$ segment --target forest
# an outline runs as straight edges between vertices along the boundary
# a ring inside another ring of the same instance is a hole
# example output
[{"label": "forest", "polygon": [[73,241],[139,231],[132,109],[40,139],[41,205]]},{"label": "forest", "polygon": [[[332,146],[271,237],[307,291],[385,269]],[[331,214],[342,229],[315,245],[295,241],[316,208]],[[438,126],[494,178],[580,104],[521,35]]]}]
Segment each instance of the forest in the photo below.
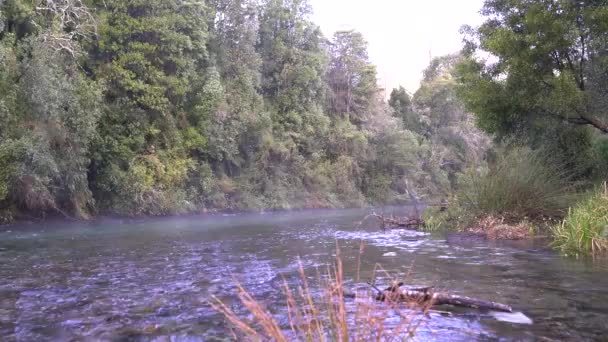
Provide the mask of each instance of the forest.
[{"label": "forest", "polygon": [[198,1],[166,0],[143,1],[7,0],[2,3],[0,31],[0,217],[4,223],[20,217],[58,216],[82,219],[97,215],[162,215],[215,210],[235,210],[348,207],[409,201],[411,193],[430,198],[447,196],[459,173],[479,161],[490,140],[474,127],[472,117],[455,97],[455,80],[450,74],[460,55],[436,58],[427,69],[420,90],[412,95],[402,88],[391,91],[388,101],[377,83],[375,66],[369,62],[366,40],[357,31],[341,31],[327,39],[309,18],[311,8],[302,0],[237,1],[231,0]]},{"label": "forest", "polygon": [[[228,211],[356,207],[410,202],[413,197],[428,202],[449,201],[450,211],[428,214],[437,224],[466,225],[492,215],[518,222],[560,222],[579,201],[603,210],[587,249],[604,249],[605,193],[599,190],[608,170],[608,3],[602,0],[581,2],[550,0],[487,0],[481,11],[486,20],[480,27],[462,27],[464,50],[430,60],[417,92],[382,89],[367,52],[367,41],[358,31],[340,31],[327,38],[310,18],[312,9],[305,0],[3,0],[0,9],[0,222],[49,217],[85,219],[100,215],[155,216],[223,210]],[[555,231],[568,235],[564,223]]]}]

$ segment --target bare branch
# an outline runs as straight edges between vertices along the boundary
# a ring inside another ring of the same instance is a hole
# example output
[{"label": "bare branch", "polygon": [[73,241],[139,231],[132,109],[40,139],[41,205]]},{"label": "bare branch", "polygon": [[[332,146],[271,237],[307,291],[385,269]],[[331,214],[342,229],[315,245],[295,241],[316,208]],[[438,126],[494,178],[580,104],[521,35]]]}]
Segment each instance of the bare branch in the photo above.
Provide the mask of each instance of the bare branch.
[{"label": "bare branch", "polygon": [[[80,0],[41,0],[35,8],[37,13],[43,18],[45,18],[50,25],[41,36],[44,41],[57,51],[63,51],[68,53],[73,59],[82,53],[78,42],[83,40],[87,40],[97,35],[97,23],[95,17],[87,6]],[[36,26],[40,27],[39,23],[33,22]]]}]

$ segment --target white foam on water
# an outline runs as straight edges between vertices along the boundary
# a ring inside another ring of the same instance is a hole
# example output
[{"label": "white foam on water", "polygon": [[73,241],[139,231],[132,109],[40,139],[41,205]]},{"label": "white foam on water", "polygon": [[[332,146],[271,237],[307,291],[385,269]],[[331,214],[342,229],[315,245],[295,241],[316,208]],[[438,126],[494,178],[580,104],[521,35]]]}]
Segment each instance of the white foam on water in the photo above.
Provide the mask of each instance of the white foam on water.
[{"label": "white foam on water", "polygon": [[492,312],[490,313],[496,320],[500,321],[519,324],[525,324],[529,325],[533,324],[533,323],[532,319],[531,319],[521,312],[508,313],[502,312]]}]

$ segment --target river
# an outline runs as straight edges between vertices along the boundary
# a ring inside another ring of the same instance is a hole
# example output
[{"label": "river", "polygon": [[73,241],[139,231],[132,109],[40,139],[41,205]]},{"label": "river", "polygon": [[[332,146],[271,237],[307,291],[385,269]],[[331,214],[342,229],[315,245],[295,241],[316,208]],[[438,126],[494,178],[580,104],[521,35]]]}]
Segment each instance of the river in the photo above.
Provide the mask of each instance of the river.
[{"label": "river", "polygon": [[309,274],[314,275],[318,267],[334,263],[337,240],[341,247],[346,277],[354,278],[360,241],[366,245],[360,268],[362,277],[369,277],[376,262],[393,273],[412,272],[408,280],[415,285],[434,285],[458,294],[511,304],[517,313],[508,315],[464,309],[449,309],[451,316],[435,313],[421,326],[415,340],[458,341],[565,341],[606,340],[608,335],[608,262],[562,258],[539,242],[488,242],[450,243],[440,236],[398,230],[382,233],[374,220],[357,225],[369,210],[320,210],[266,214],[254,214],[133,220],[102,220],[86,223],[49,223],[0,227],[0,341],[205,341],[222,340],[228,336],[228,324],[206,303],[212,294],[238,309],[238,303],[234,296],[233,276],[272,309],[284,307],[284,298],[279,288],[284,276],[292,282],[297,282],[298,256]]}]

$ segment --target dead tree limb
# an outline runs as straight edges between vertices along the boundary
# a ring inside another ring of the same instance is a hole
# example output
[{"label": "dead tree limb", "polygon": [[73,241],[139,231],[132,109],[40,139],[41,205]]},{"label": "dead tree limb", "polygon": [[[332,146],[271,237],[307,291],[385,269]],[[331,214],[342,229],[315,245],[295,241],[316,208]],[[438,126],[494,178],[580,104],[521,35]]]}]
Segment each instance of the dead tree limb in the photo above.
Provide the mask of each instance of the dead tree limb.
[{"label": "dead tree limb", "polygon": [[377,295],[376,299],[382,301],[389,300],[393,300],[409,302],[416,302],[421,304],[440,305],[450,305],[470,308],[492,310],[504,312],[512,312],[512,308],[507,305],[495,302],[469,297],[440,292],[435,292],[433,287],[402,289],[403,283],[398,283],[392,285]]},{"label": "dead tree limb", "polygon": [[[477,309],[498,311],[511,313],[513,310],[511,306],[505,304],[452,294],[444,292],[435,292],[434,287],[423,287],[400,289],[405,283],[395,283],[383,290],[378,289],[377,286],[369,285],[378,292],[374,299],[379,301],[400,302],[415,303],[423,307],[446,305],[450,305]],[[357,296],[355,292],[349,291],[344,291],[344,297],[349,298],[354,298]]]},{"label": "dead tree limb", "polygon": [[479,309],[491,310],[511,313],[512,309],[510,306],[495,302],[482,300],[480,299],[463,296],[455,295],[447,293],[435,292],[432,290],[424,292],[411,290],[401,290],[397,293],[401,296],[401,300],[407,301],[407,300],[425,303],[431,303],[431,305],[451,305]]},{"label": "dead tree limb", "polygon": [[400,227],[408,229],[416,230],[420,228],[420,227],[424,225],[424,221],[418,218],[402,217],[393,217],[395,216],[388,217],[380,215],[373,213],[371,216],[375,217],[380,220],[382,230],[384,230],[388,227]]}]

